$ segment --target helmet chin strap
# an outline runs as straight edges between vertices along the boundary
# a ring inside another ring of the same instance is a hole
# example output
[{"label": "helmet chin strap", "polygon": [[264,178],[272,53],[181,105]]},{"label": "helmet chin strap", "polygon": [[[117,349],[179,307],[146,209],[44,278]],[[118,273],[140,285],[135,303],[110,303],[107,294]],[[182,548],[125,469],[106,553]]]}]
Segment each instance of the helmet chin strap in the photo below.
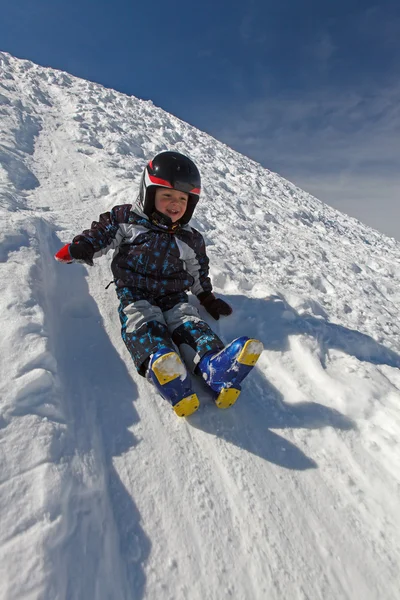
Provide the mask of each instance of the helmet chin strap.
[{"label": "helmet chin strap", "polygon": [[160,227],[161,228],[172,232],[176,230],[180,225],[179,221],[174,223],[171,218],[155,209],[152,213],[150,218],[152,223]]}]

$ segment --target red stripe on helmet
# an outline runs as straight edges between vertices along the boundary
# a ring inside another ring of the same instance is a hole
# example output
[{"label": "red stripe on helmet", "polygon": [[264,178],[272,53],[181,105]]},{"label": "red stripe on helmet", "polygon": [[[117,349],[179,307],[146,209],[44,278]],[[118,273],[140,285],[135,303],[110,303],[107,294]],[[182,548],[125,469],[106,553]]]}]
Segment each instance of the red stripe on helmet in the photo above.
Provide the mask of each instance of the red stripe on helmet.
[{"label": "red stripe on helmet", "polygon": [[156,177],[149,173],[149,178],[151,182],[155,185],[165,186],[166,187],[173,188],[173,187],[169,181]]},{"label": "red stripe on helmet", "polygon": [[192,189],[190,193],[198,195],[200,195],[200,188],[196,188]]}]

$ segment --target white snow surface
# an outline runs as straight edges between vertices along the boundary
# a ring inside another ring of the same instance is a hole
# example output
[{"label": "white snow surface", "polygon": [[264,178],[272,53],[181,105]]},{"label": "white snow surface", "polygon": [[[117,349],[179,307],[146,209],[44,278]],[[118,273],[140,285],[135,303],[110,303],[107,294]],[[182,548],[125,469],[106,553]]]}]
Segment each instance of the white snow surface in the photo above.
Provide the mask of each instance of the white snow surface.
[{"label": "white snow surface", "polygon": [[[400,244],[317,200],[289,182],[148,102],[0,53],[0,191],[1,205],[0,246],[0,396],[1,472],[0,595],[2,599],[90,600],[189,599],[392,600],[400,597],[400,335]],[[201,409],[188,419],[179,419],[145,379],[138,376],[121,338],[116,293],[109,287],[111,252],[90,267],[58,264],[53,253],[114,205],[134,202],[144,164],[165,148],[187,153],[198,163],[205,185],[192,223],[206,238],[215,292],[233,306],[233,315],[216,322],[201,309],[201,314],[225,342],[242,335],[257,337],[266,347],[235,406],[223,412],[216,407],[198,381]]]}]

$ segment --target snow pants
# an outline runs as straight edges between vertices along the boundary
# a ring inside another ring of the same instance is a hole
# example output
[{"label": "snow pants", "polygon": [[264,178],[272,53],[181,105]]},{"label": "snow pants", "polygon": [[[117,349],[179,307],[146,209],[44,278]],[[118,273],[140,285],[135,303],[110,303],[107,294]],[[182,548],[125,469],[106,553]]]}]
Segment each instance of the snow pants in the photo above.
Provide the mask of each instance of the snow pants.
[{"label": "snow pants", "polygon": [[120,300],[119,313],[121,324],[121,334],[140,376],[145,376],[148,362],[150,355],[162,348],[168,347],[173,349],[176,345],[189,370],[193,372],[197,364],[204,354],[208,352],[222,349],[224,344],[206,322],[202,320],[196,307],[190,304],[186,293],[178,293],[156,298],[144,297],[144,294],[126,287],[117,289],[117,294]]}]

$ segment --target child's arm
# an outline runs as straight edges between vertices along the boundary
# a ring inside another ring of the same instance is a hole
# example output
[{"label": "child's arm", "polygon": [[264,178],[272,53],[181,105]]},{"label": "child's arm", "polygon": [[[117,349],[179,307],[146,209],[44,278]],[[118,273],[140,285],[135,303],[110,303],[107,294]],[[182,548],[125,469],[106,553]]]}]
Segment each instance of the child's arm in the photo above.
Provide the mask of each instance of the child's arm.
[{"label": "child's arm", "polygon": [[110,212],[103,213],[99,218],[99,221],[94,221],[89,229],[74,237],[71,244],[66,244],[55,256],[56,260],[66,263],[70,263],[75,261],[93,265],[93,259],[105,254],[110,250],[118,247],[124,236],[121,225],[128,222],[132,205],[122,205],[113,207]]},{"label": "child's arm", "polygon": [[207,311],[215,320],[219,320],[219,316],[227,316],[232,313],[232,309],[224,300],[215,297],[212,291],[212,286],[209,274],[209,259],[206,252],[206,248],[204,240],[200,233],[192,228],[194,235],[195,245],[194,249],[195,257],[185,261],[188,271],[194,278],[195,282],[191,288],[191,292],[196,295],[198,299]]},{"label": "child's arm", "polygon": [[202,235],[196,229],[192,228],[190,247],[186,249],[184,259],[187,271],[193,277],[194,281],[190,289],[193,294],[197,296],[203,292],[210,293],[212,290],[212,286],[209,274],[209,259],[206,253],[205,243]]}]

